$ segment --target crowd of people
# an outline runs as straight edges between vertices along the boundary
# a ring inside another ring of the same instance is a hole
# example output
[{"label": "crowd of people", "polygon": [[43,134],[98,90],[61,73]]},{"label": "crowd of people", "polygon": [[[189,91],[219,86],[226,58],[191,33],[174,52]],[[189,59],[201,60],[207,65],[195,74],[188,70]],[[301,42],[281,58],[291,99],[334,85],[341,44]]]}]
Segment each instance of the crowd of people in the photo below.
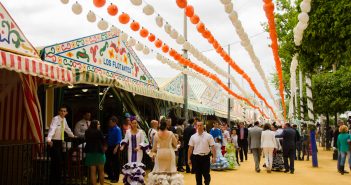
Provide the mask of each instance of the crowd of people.
[{"label": "crowd of people", "polygon": [[[247,161],[249,150],[252,154],[255,164],[254,169],[258,174],[261,170],[261,158],[262,152],[264,159],[263,165],[267,172],[278,171],[294,174],[295,170],[295,160],[309,160],[312,150],[309,129],[306,124],[302,124],[300,132],[297,126],[287,123],[283,125],[255,122],[251,125],[241,122],[230,129],[226,123],[222,123],[218,120],[212,120],[206,125],[196,117],[189,119],[186,123],[185,119],[177,119],[176,124],[172,124],[172,119],[164,117],[150,122],[150,127],[146,132],[140,128],[140,123],[136,117],[126,114],[124,122],[121,126],[117,117],[113,116],[109,118],[107,137],[105,137],[100,129],[100,122],[96,120],[91,120],[91,112],[84,113],[83,119],[76,123],[73,133],[68,126],[65,117],[67,113],[67,108],[63,106],[59,108],[59,115],[54,117],[51,123],[47,139],[52,160],[51,167],[52,173],[52,184],[59,183],[62,158],[62,144],[65,132],[71,137],[84,138],[86,143],[84,148],[85,156],[85,163],[90,169],[90,179],[93,185],[98,181],[103,184],[106,171],[108,179],[113,183],[119,182],[120,172],[124,175],[123,184],[184,184],[184,179],[180,172],[195,174],[197,184],[202,184],[203,179],[206,185],[211,181],[210,171],[215,170],[219,171],[224,170],[238,169],[241,163]],[[339,121],[339,126],[334,135],[334,143],[338,153],[337,169],[341,174],[348,173],[344,168],[347,156],[351,170],[350,142],[351,138],[348,127]],[[143,159],[145,157],[152,159],[152,169],[148,176],[148,181],[143,180],[146,175]],[[124,165],[121,156],[125,154],[128,159]],[[206,128],[210,124],[213,128]]]}]

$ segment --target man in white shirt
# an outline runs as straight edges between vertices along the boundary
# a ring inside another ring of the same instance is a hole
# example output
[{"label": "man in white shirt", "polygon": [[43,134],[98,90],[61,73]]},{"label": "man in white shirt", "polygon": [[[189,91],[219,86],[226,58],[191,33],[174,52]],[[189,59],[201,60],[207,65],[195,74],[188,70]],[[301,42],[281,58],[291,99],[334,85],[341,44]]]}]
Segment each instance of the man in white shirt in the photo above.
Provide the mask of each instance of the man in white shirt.
[{"label": "man in white shirt", "polygon": [[157,120],[151,120],[150,125],[151,128],[149,129],[148,133],[148,137],[151,148],[152,148],[155,135],[157,133],[158,127],[159,124]]},{"label": "man in white shirt", "polygon": [[[204,132],[204,126],[202,122],[197,122],[197,133],[191,136],[189,143],[188,158],[188,163],[189,165],[193,164],[193,168],[195,172],[196,176],[196,181],[197,185],[202,185],[202,176],[204,176],[204,181],[205,185],[209,185],[211,180],[210,173],[210,153],[211,151],[213,155],[212,158],[212,162],[213,164],[216,160],[216,152],[214,147],[214,140],[212,136],[206,132]],[[191,157],[193,153],[193,157],[191,159]]]},{"label": "man in white shirt", "polygon": [[64,139],[64,133],[65,131],[68,135],[68,136],[73,138],[75,137],[71,130],[68,126],[65,116],[68,114],[67,109],[64,105],[59,108],[59,115],[55,116],[52,120],[47,138],[47,142],[50,149],[51,165],[51,173],[50,184],[60,184],[62,168],[61,163],[63,159],[63,150],[62,146]]},{"label": "man in white shirt", "polygon": [[75,126],[74,133],[77,137],[82,138],[84,138],[85,134],[85,131],[89,128],[90,124],[91,114],[90,112],[85,112],[83,116],[83,119],[77,122]]}]

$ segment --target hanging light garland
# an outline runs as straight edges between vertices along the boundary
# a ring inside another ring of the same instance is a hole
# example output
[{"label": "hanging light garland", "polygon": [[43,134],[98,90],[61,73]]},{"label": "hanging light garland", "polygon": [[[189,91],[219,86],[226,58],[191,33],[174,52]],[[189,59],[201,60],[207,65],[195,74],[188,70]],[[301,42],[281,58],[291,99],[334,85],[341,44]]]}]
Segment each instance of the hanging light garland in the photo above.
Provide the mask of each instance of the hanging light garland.
[{"label": "hanging light garland", "polygon": [[[260,98],[271,111],[273,113],[275,120],[277,117],[275,112],[273,109],[266,100],[257,89],[256,87],[249,76],[242,70],[228,54],[228,53],[223,50],[219,43],[214,37],[211,32],[207,29],[205,25],[201,21],[197,23],[197,30],[213,47],[216,51],[222,58],[225,61],[236,71],[248,82],[250,87],[255,94]],[[187,5],[184,9],[186,16],[190,18],[196,15],[193,7],[187,3]],[[178,7],[181,8],[183,7]]]},{"label": "hanging light garland", "polygon": [[236,32],[239,37],[241,41],[241,44],[245,49],[248,53],[251,59],[251,60],[259,74],[261,78],[264,82],[264,85],[271,99],[274,101],[275,99],[268,84],[268,81],[264,72],[262,68],[259,60],[255,53],[252,45],[248,36],[248,35],[243,28],[241,21],[238,19],[238,15],[236,11],[233,8],[233,3],[229,0],[220,0],[223,5],[224,5],[225,11],[229,16],[229,18],[235,28]]}]

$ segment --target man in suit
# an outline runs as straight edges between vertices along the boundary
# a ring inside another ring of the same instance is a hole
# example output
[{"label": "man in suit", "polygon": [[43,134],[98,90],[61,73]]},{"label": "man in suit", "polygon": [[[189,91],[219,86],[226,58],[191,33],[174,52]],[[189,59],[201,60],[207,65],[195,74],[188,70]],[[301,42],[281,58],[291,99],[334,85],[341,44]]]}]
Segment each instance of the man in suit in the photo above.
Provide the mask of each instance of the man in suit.
[{"label": "man in suit", "polygon": [[[192,118],[187,122],[189,122],[189,126],[184,129],[183,137],[184,141],[184,150],[186,156],[188,153],[189,145],[189,141],[192,135],[196,133],[195,124],[196,126],[197,118]],[[190,173],[190,172],[194,173],[194,169],[191,169],[190,171],[190,167],[188,163],[188,159],[189,158],[185,157],[186,171],[186,173]]]},{"label": "man in suit", "polygon": [[245,123],[241,122],[239,124],[239,129],[237,130],[238,138],[238,144],[241,149],[240,152],[240,161],[243,162],[243,159],[245,155],[245,160],[247,160],[248,146],[248,140],[247,142],[248,134],[248,129],[244,127],[244,124]]},{"label": "man in suit", "polygon": [[248,131],[248,144],[250,149],[251,149],[254,159],[255,164],[255,168],[256,172],[260,173],[260,166],[261,148],[261,137],[262,131],[263,129],[259,127],[259,123],[257,120],[254,124],[254,127],[249,128]]},{"label": "man in suit", "polygon": [[[283,142],[282,146],[283,150],[283,154],[285,170],[284,172],[286,173],[290,171],[291,174],[295,173],[294,172],[294,168],[295,152],[296,148],[295,144],[296,138],[296,131],[291,127],[290,123],[287,123],[283,126],[285,127],[281,135],[276,135],[277,138],[283,138]],[[289,163],[290,161],[290,165]]]}]

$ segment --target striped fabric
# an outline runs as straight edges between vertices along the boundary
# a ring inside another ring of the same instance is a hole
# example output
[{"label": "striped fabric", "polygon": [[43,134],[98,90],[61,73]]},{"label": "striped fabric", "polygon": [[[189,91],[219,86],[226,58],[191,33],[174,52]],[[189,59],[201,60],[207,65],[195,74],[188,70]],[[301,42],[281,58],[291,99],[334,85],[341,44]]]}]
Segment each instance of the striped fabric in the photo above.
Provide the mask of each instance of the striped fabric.
[{"label": "striped fabric", "polygon": [[110,85],[115,83],[116,81],[116,80],[107,76],[91,72],[85,71],[79,71],[79,69],[75,69],[75,83],[91,84],[96,85],[110,86]]},{"label": "striped fabric", "polygon": [[0,50],[0,69],[3,68],[8,70],[15,71],[21,73],[39,77],[47,80],[54,81],[67,84],[73,84],[74,81],[72,72],[68,70],[57,65],[49,64],[51,63],[44,62],[38,59],[23,56],[4,51]]}]

